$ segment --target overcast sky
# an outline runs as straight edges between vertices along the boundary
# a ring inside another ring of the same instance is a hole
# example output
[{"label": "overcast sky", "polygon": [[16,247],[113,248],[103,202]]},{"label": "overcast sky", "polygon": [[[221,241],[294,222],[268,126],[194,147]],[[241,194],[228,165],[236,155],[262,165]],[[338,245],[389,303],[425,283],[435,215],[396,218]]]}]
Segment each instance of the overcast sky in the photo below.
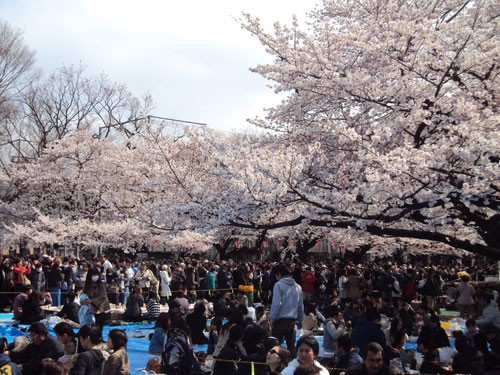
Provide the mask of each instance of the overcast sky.
[{"label": "overcast sky", "polygon": [[241,28],[235,20],[244,11],[260,18],[262,22],[270,27],[274,21],[290,24],[293,13],[304,21],[306,12],[314,7],[315,0],[196,0],[186,1],[147,0],[0,0],[0,17],[12,26],[23,30],[26,45],[37,52],[37,65],[47,74],[62,66],[83,63],[89,77],[105,72],[111,80],[126,85],[135,96],[151,93],[155,103],[153,115],[205,123],[210,127],[222,130],[239,130],[247,127],[245,119],[264,114],[262,108],[272,106],[279,101],[262,77],[250,72],[249,68],[271,60],[257,40]]}]

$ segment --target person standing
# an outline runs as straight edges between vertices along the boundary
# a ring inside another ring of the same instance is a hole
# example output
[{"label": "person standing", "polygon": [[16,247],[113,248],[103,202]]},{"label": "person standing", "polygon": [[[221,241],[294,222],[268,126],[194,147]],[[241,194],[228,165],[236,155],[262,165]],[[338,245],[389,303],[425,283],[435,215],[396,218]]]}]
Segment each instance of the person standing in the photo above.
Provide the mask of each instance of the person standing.
[{"label": "person standing", "polygon": [[466,275],[461,276],[461,282],[457,286],[458,297],[457,299],[458,309],[462,318],[470,318],[474,313],[475,291],[474,287],[469,283],[470,277]]},{"label": "person standing", "polygon": [[170,287],[171,278],[170,273],[168,266],[166,264],[162,265],[161,270],[159,274],[160,278],[160,293],[161,299],[160,301],[162,305],[166,305],[165,304],[170,298],[172,294]]},{"label": "person standing", "polygon": [[43,271],[42,265],[40,262],[36,263],[34,268],[31,273],[30,278],[32,285],[34,291],[40,292],[44,289],[46,285],[46,281],[45,274]]},{"label": "person standing", "polygon": [[102,330],[105,320],[105,311],[111,310],[105,285],[102,281],[100,271],[96,268],[90,268],[87,274],[83,293],[89,297],[82,303],[89,306],[89,310],[95,317],[96,323]]},{"label": "person standing", "polygon": [[288,349],[294,357],[296,352],[295,343],[296,333],[295,324],[301,329],[304,318],[304,309],[302,289],[291,276],[290,270],[287,264],[281,263],[276,266],[275,275],[278,282],[274,285],[270,312],[270,318],[272,330],[272,335],[282,342],[285,338]]},{"label": "person standing", "polygon": [[57,306],[57,307],[61,305],[61,290],[62,282],[64,279],[63,274],[60,267],[61,259],[57,258],[53,263],[48,274],[47,283],[51,294],[53,306]]},{"label": "person standing", "polygon": [[26,279],[31,272],[31,267],[29,262],[27,262],[22,259],[15,259],[13,268],[14,278],[14,290],[16,293],[20,293],[24,292],[25,285],[31,285],[31,281]]},{"label": "person standing", "polygon": [[303,296],[304,301],[309,301],[313,300],[314,293],[315,289],[314,285],[315,285],[316,278],[315,274],[310,266],[307,266],[305,272],[301,274],[301,280],[302,284]]}]

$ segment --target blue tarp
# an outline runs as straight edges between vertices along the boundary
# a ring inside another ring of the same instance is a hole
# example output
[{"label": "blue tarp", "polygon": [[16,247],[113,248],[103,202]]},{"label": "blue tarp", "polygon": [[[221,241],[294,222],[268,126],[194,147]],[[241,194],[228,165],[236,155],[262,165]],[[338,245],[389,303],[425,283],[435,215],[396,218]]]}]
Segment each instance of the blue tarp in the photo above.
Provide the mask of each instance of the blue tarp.
[{"label": "blue tarp", "polygon": [[[113,329],[121,329],[125,330],[129,339],[127,347],[127,350],[131,366],[131,375],[137,374],[140,370],[144,369],[148,360],[149,334],[153,332],[154,324],[150,322],[138,324],[128,324],[117,326],[104,326],[103,333],[103,340],[107,340],[109,331]],[[7,338],[9,343],[13,342],[16,337],[26,335],[28,326],[19,325],[21,329],[26,329],[26,333],[17,328],[11,326],[13,317],[12,313],[0,313],[0,336]],[[195,346],[192,348],[196,351],[207,351],[207,345]],[[53,329],[49,326],[49,333],[54,335]],[[75,328],[76,333],[79,328]]]}]

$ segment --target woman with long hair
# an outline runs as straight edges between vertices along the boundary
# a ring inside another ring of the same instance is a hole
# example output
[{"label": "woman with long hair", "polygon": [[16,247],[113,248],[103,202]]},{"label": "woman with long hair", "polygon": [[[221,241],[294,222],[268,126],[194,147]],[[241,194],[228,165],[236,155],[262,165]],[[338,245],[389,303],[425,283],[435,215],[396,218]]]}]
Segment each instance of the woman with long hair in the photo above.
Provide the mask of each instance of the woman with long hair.
[{"label": "woman with long hair", "polygon": [[275,346],[269,350],[266,357],[266,364],[268,367],[266,374],[277,374],[284,370],[288,365],[291,360],[291,354],[289,350],[283,347],[279,346]]},{"label": "woman with long hair", "polygon": [[130,295],[127,301],[126,305],[126,309],[124,315],[124,319],[128,321],[138,322],[143,320],[142,311],[142,307],[144,303],[144,299],[142,294],[142,290],[141,286],[137,285],[133,287],[133,291]]},{"label": "woman with long hair", "polygon": [[149,356],[154,358],[161,359],[161,356],[164,350],[168,331],[170,330],[171,326],[171,314],[166,312],[161,312],[156,320],[153,333],[150,340],[148,351]]},{"label": "woman with long hair", "polygon": [[211,321],[210,326],[210,331],[208,339],[208,342],[207,355],[212,355],[214,351],[218,341],[218,339],[222,329],[222,323],[223,325],[222,319],[218,317],[214,317]]},{"label": "woman with long hair", "polygon": [[388,348],[390,349],[388,354],[391,359],[399,357],[402,350],[404,350],[406,342],[408,338],[406,331],[405,323],[402,317],[400,317],[392,320],[390,328],[387,334],[386,340]]},{"label": "woman with long hair", "polygon": [[109,332],[108,337],[107,345],[108,349],[112,351],[112,353],[106,361],[104,365],[103,374],[108,375],[130,375],[130,365],[128,356],[126,351],[126,347],[128,340],[127,335],[124,330],[118,329],[114,329]]},{"label": "woman with long hair", "polygon": [[186,321],[191,331],[192,340],[194,345],[203,345],[208,343],[208,338],[204,335],[204,331],[206,327],[206,310],[205,303],[202,301],[196,303],[194,307],[194,311],[186,316]]},{"label": "woman with long hair", "polygon": [[84,287],[83,292],[88,298],[81,304],[88,305],[90,313],[94,315],[96,323],[101,330],[104,325],[105,319],[105,312],[110,310],[110,306],[106,289],[104,283],[102,282],[100,273],[97,268],[90,268],[87,274]]}]

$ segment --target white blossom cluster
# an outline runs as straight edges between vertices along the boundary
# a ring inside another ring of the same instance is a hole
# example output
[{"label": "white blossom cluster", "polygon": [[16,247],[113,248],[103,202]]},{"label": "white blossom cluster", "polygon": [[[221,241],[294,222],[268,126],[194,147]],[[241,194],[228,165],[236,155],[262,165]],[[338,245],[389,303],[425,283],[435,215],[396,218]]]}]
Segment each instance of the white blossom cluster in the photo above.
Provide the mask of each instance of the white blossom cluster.
[{"label": "white blossom cluster", "polygon": [[338,237],[345,232],[351,239],[362,238],[359,233],[433,241],[499,258],[500,157],[499,84],[500,78],[499,1],[362,1],[327,1],[310,13],[305,31],[295,18],[291,26],[276,25],[272,34],[262,29],[258,20],[246,15],[240,25],[258,38],[274,59],[273,63],[252,68],[270,81],[275,92],[286,97],[279,106],[268,110],[266,118],[252,121],[268,131],[258,135],[222,135],[216,132],[186,130],[184,137],[174,137],[151,125],[125,143],[93,138],[87,131],[76,132],[48,148],[36,162],[15,167],[9,175],[1,178],[16,189],[15,199],[2,205],[5,212],[16,212],[17,219],[8,227],[13,237],[27,237],[37,242],[131,241],[143,238],[168,243],[192,241],[200,245],[229,234],[243,236],[265,231],[278,236]]}]

